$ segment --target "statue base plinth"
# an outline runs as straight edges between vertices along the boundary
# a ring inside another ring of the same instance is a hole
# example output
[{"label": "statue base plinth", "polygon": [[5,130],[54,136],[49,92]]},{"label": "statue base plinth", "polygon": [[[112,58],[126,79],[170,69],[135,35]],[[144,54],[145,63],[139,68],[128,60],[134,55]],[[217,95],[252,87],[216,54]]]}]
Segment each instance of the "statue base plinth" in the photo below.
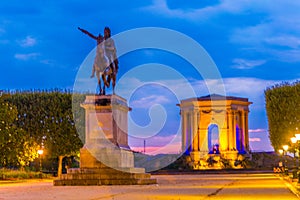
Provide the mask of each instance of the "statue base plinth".
[{"label": "statue base plinth", "polygon": [[124,99],[116,95],[97,96],[87,96],[85,101],[81,106],[86,110],[86,134],[84,147],[80,149],[80,168],[71,168],[67,170],[67,174],[62,174],[58,179],[54,180],[54,186],[106,185],[140,185],[157,184],[157,179],[151,179],[151,175],[146,173],[144,168],[134,168],[134,156],[128,145],[128,138],[127,131],[128,127],[127,120],[127,114],[130,109],[127,105],[127,101]]},{"label": "statue base plinth", "polygon": [[[54,180],[54,186],[69,186],[92,185],[142,185],[155,184],[157,183],[156,179],[151,179],[151,175],[145,172],[145,168],[137,168],[133,167],[133,153],[127,150],[117,149],[112,150],[108,148],[103,148],[96,150],[91,153],[87,148],[82,148],[80,151],[80,168],[71,168],[67,170],[67,174],[62,174],[58,179]],[[101,162],[95,157],[99,156],[103,159],[108,159],[104,162],[113,162],[115,166],[113,168],[107,166]]]},{"label": "statue base plinth", "polygon": [[[60,179],[54,180],[54,186],[73,186],[96,185],[142,185],[155,184],[157,183],[156,179],[151,179],[151,174],[141,173],[132,173],[119,171],[115,169],[109,168],[71,168],[67,170],[67,174],[63,174]],[[131,169],[126,169],[129,171]]]}]

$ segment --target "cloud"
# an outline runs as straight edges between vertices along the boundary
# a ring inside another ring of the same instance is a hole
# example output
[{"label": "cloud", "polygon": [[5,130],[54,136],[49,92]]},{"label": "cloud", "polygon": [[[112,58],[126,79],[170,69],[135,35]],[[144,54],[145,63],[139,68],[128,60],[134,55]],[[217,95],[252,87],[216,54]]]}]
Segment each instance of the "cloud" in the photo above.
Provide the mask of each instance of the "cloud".
[{"label": "cloud", "polygon": [[258,66],[262,65],[267,62],[265,61],[267,60],[249,60],[238,58],[237,58],[233,60],[234,65],[232,66],[233,68],[242,69],[251,69]]},{"label": "cloud", "polygon": [[261,142],[261,139],[259,138],[249,138],[249,141],[252,142]]},{"label": "cloud", "polygon": [[269,139],[269,134],[267,129],[262,128],[258,128],[256,129],[251,129],[250,128],[249,133],[250,149],[253,151],[274,151],[274,150]]},{"label": "cloud", "polygon": [[15,56],[14,56],[16,59],[25,61],[37,58],[40,54],[38,53],[29,53],[27,54],[15,54]]},{"label": "cloud", "polygon": [[[152,101],[151,106],[156,102],[159,104],[164,103],[169,103],[169,98],[171,93],[175,95],[178,100],[185,98],[190,98],[196,96],[195,92],[192,87],[191,83],[189,83],[187,79],[180,77],[177,79],[159,79],[153,76],[153,80],[147,80],[143,81],[143,77],[138,78],[136,77],[131,77],[135,74],[131,75],[126,75],[120,78],[116,85],[116,92],[122,96],[130,99],[136,90],[137,89],[143,87],[143,89],[147,95],[149,99],[143,99],[143,101],[148,100]],[[146,107],[150,105],[143,102],[134,102],[139,106]],[[152,99],[151,95],[155,90],[156,99]],[[145,72],[144,75],[146,77],[149,75]],[[201,90],[202,86],[199,86]]]},{"label": "cloud", "polygon": [[[255,100],[262,99],[258,102],[262,102],[264,105],[264,90],[268,87],[283,82],[283,81],[292,82],[297,80],[271,80],[263,79],[252,77],[230,77],[219,80],[211,79],[201,80],[197,80],[191,79],[189,83],[193,88],[196,96],[203,96],[208,94],[209,92],[207,88],[210,87],[220,87],[221,83],[225,89],[226,95],[246,97]],[[190,93],[185,91],[187,86],[186,80],[175,80],[172,79],[168,80],[156,80],[161,84],[168,87],[169,91],[170,90],[180,98],[177,100],[194,97]],[[148,96],[135,102],[137,106],[142,106],[152,101],[151,105],[153,105],[153,102],[162,103],[170,103],[168,98],[165,95],[164,90],[157,89],[155,95]],[[126,84],[122,90],[126,91],[126,88],[132,87],[129,85],[134,85],[143,84],[140,80],[136,78],[132,78],[128,77],[125,82]],[[257,61],[257,63],[263,63],[263,61]],[[123,87],[123,84],[118,86],[119,87]],[[155,81],[152,82],[155,83]]]},{"label": "cloud", "polygon": [[[160,83],[168,87],[177,97],[179,101],[183,99],[189,98],[197,96],[202,96],[206,95],[210,93],[207,88],[215,87],[217,92],[219,87],[225,88],[225,95],[232,96],[238,96],[242,97],[249,98],[249,100],[254,102],[251,108],[258,109],[264,108],[264,92],[266,88],[281,82],[284,80],[269,80],[262,79],[251,77],[228,77],[221,80],[210,79],[202,80],[190,80],[189,85],[193,87],[194,93],[187,91],[187,85],[186,80],[180,79],[182,80],[156,80]],[[151,95],[135,101],[131,102],[135,106],[146,108],[148,108],[155,103],[161,104],[166,103],[170,103],[168,96],[165,95],[164,90],[157,89],[155,95]],[[125,82],[127,84],[118,85],[118,87],[123,87],[121,91],[128,92],[126,88],[129,88],[143,83],[138,78],[133,78],[127,77]],[[289,82],[296,81],[294,80],[285,80]]]},{"label": "cloud", "polygon": [[[232,44],[240,45],[243,51],[252,55],[254,52],[270,59],[285,62],[300,62],[300,11],[300,2],[291,0],[284,1],[274,0],[271,7],[269,1],[254,0],[250,1],[236,1],[228,0],[214,1],[213,3],[201,6],[191,3],[187,6],[180,6],[165,0],[153,0],[151,5],[143,8],[142,9],[148,12],[168,18],[189,20],[198,24],[202,22],[208,22],[222,15],[222,23],[229,23],[231,16],[235,18],[234,23],[226,29],[225,35]],[[248,62],[240,63],[241,59],[234,67],[241,69],[249,69],[258,65],[263,61],[258,59],[258,63]],[[246,22],[242,21],[247,16]]]},{"label": "cloud", "polygon": [[284,62],[290,63],[299,62],[300,62],[300,47],[299,49],[281,50],[274,49],[270,49],[269,48],[268,53],[274,57],[274,59]]},{"label": "cloud", "polygon": [[153,95],[145,97],[144,97],[140,99],[132,101],[131,103],[131,107],[132,106],[136,108],[148,108],[155,104],[160,104],[169,103],[169,100],[165,97],[167,96],[159,95]]},{"label": "cloud", "polygon": [[265,129],[249,129],[249,133],[264,133],[268,131]]},{"label": "cloud", "polygon": [[[288,80],[269,80],[251,77],[231,77],[227,78],[222,79],[225,89],[225,94],[228,96],[234,96],[248,98],[249,102],[254,102],[250,106],[250,115],[256,116],[250,119],[253,124],[260,126],[265,123],[267,125],[265,114],[266,116],[265,105],[265,101],[264,92],[267,88],[276,84],[279,84],[283,82],[294,82],[298,79]],[[207,89],[205,89],[205,83],[202,79],[201,81],[196,81],[192,83],[199,97],[200,96],[207,95]],[[210,84],[220,87],[220,83],[216,84],[216,82],[221,80],[205,80]],[[201,90],[198,88],[202,88]]]},{"label": "cloud", "polygon": [[251,106],[251,110],[264,110],[265,106],[264,92],[266,88],[282,81],[272,80],[266,80],[257,78],[247,77],[234,77],[232,78],[227,78],[223,79],[226,91],[226,94],[230,96],[236,96],[245,97],[249,99],[249,101],[254,102]]},{"label": "cloud", "polygon": [[297,49],[300,45],[300,37],[298,37],[291,35],[280,35],[282,36],[278,36],[267,38],[266,37],[265,42],[272,45],[276,45],[280,46],[287,47],[294,49]]},{"label": "cloud", "polygon": [[[146,139],[146,143],[147,145],[155,147],[159,147],[167,145],[171,142],[171,143],[176,142],[174,143],[181,142],[181,134],[176,135],[174,134],[171,135],[166,136],[156,135],[154,136]],[[134,138],[130,141],[133,143],[130,145],[136,147],[143,146],[143,142],[145,139],[143,138]]]},{"label": "cloud", "polygon": [[211,8],[199,9],[190,9],[187,11],[188,10],[178,9],[170,9],[166,1],[167,0],[154,0],[152,5],[142,8],[144,10],[158,14],[162,15],[166,17],[171,17],[187,19],[191,20],[195,20],[200,18],[203,17],[207,18],[205,14],[206,13],[208,13]]},{"label": "cloud", "polygon": [[267,35],[271,35],[272,30],[271,29],[272,26],[269,24],[263,23],[265,24],[258,24],[251,26],[245,27],[233,28],[232,32],[229,39],[231,40],[229,41],[236,44],[251,45],[255,45],[253,46],[262,45],[263,39],[265,39]]},{"label": "cloud", "polygon": [[[162,153],[164,154],[169,153],[179,153],[181,150],[181,134],[176,134],[178,135],[160,136],[155,136],[149,139],[145,140],[146,153],[152,155],[154,155]],[[130,138],[129,140],[129,144],[132,149],[136,151],[143,152],[144,150],[144,139],[137,140]]]},{"label": "cloud", "polygon": [[41,60],[40,63],[47,65],[54,65],[54,61],[52,60],[44,59],[46,60]]},{"label": "cloud", "polygon": [[[219,16],[222,16],[222,23],[227,22],[231,16],[235,17],[234,23],[226,29],[225,35],[229,40],[229,42],[242,46],[242,50],[247,52],[252,55],[255,52],[260,54],[273,60],[277,60],[287,62],[300,62],[299,52],[300,54],[300,2],[289,0],[285,1],[275,0],[275,5],[270,6],[270,2],[257,0],[249,1],[240,1],[224,0],[200,7],[194,4],[190,3],[189,6],[172,6],[172,3],[166,0],[153,0],[152,5],[143,8],[143,10],[168,18],[189,20],[198,24],[202,22],[207,22]],[[251,65],[245,65],[246,63],[242,65],[239,64],[234,66],[244,69],[252,68],[254,63],[247,63]],[[246,16],[247,18],[246,22],[241,23]],[[240,20],[236,19],[240,16]]]},{"label": "cloud", "polygon": [[246,9],[247,5],[251,4],[247,2],[234,1],[233,3],[231,0],[224,0],[219,3],[215,1],[214,2],[210,4],[204,5],[200,8],[178,8],[172,9],[168,3],[167,0],[153,0],[153,1],[152,5],[143,8],[143,11],[144,10],[162,15],[168,17],[180,18],[189,20],[196,21],[202,20],[203,21],[220,14],[225,13],[236,13],[241,12]]},{"label": "cloud", "polygon": [[[166,154],[176,154],[180,153],[181,149],[181,143],[174,143],[170,145],[169,145],[166,147],[148,146],[145,147],[145,153],[149,155]],[[144,147],[131,147],[132,150],[139,152],[144,152]]]},{"label": "cloud", "polygon": [[36,39],[30,36],[27,36],[26,38],[20,41],[18,41],[19,45],[22,47],[31,47],[35,45],[36,45],[37,42]]},{"label": "cloud", "polygon": [[[153,0],[152,5],[144,8],[144,10],[169,18],[176,18],[183,19],[199,23],[208,21],[219,16],[222,16],[222,23],[227,22],[231,16],[235,17],[234,23],[225,30],[230,34],[227,37],[231,43],[243,46],[243,49],[250,49],[249,53],[253,53],[254,51],[272,59],[287,62],[300,62],[299,52],[300,54],[300,2],[291,0],[284,1],[274,0],[271,7],[269,1],[251,0],[253,1],[240,1],[224,0],[208,5],[200,7],[192,7],[190,2],[189,7],[183,6],[171,6],[172,4],[166,0]],[[246,69],[253,67],[245,64],[234,66]],[[242,25],[243,17],[247,17],[247,20]],[[240,20],[236,19],[240,16]]]},{"label": "cloud", "polygon": [[264,91],[267,87],[273,85],[279,81],[271,80],[266,80],[257,78],[249,77],[234,77],[232,78],[224,78],[223,80],[227,94],[234,95],[239,95],[237,94],[248,96],[260,96]]},{"label": "cloud", "polygon": [[193,82],[194,88],[198,88],[196,89],[203,88],[199,91],[196,92],[202,94],[204,93],[202,92],[207,92],[205,85],[206,83],[212,86],[217,86],[222,84],[225,89],[226,96],[227,95],[235,95],[249,97],[257,96],[261,96],[261,95],[266,88],[267,87],[279,82],[280,81],[272,80],[267,80],[251,77],[229,77],[227,78],[223,78],[222,80],[208,79],[204,81],[203,80],[197,81],[197,80]]},{"label": "cloud", "polygon": [[253,21],[250,26],[247,26],[232,28],[229,38],[230,42],[236,44],[243,46],[244,50],[248,47],[251,52],[249,53],[257,52],[274,60],[277,60],[285,62],[300,62],[300,57],[295,55],[300,54],[300,14],[298,11],[300,7],[300,2],[288,0],[289,1],[276,1],[276,6],[271,6],[266,3],[259,6],[255,0],[249,12],[256,15],[258,9],[260,9],[261,20]]}]

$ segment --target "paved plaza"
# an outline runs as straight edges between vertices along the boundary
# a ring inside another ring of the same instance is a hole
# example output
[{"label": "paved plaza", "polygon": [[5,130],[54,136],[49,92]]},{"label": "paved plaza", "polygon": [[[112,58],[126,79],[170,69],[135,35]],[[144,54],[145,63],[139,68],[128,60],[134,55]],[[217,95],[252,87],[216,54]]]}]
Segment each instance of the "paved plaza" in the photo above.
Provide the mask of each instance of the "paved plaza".
[{"label": "paved plaza", "polygon": [[108,186],[53,186],[52,181],[48,180],[24,182],[18,183],[7,183],[1,182],[0,187],[0,200],[51,200],[55,199],[60,200],[107,200],[111,199],[130,200],[141,200],[145,199],[154,200],[178,200],[226,199],[231,200],[237,199],[241,200],[252,199],[259,200],[263,199],[282,200],[290,200],[297,199],[296,190],[291,187],[291,184],[285,181],[277,175],[271,174],[191,174],[187,175],[153,175],[152,177],[158,179],[158,184],[154,185]]}]

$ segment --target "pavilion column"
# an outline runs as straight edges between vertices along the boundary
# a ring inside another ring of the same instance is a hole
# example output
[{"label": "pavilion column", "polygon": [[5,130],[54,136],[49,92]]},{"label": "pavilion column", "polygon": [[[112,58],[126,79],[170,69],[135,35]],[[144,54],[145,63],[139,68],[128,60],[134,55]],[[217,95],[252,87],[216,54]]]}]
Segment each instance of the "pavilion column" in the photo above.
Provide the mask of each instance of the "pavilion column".
[{"label": "pavilion column", "polygon": [[191,134],[191,119],[190,112],[188,111],[186,111],[186,143],[188,152],[191,152],[192,148],[192,147],[193,143],[192,145]]},{"label": "pavilion column", "polygon": [[233,133],[232,131],[233,135],[232,140],[233,144],[233,148],[236,150],[237,150],[236,143],[237,140],[236,135],[236,116],[237,116],[235,111],[233,111]]},{"label": "pavilion column", "polygon": [[181,121],[182,125],[182,152],[185,153],[187,146],[187,133],[186,129],[187,125],[186,111],[182,110],[181,112],[182,122]]},{"label": "pavilion column", "polygon": [[228,114],[228,123],[227,121],[228,125],[228,142],[229,150],[233,150],[234,146],[233,145],[233,116],[232,111],[229,111]]},{"label": "pavilion column", "polygon": [[197,118],[197,122],[198,120],[197,127],[197,131],[198,145],[198,149],[200,152],[201,148],[200,150],[201,144],[200,129],[200,115],[201,117],[200,112],[198,109]]},{"label": "pavilion column", "polygon": [[242,145],[242,150],[245,150],[246,141],[244,140],[246,140],[245,133],[245,129],[246,131],[245,126],[245,113],[243,109],[241,113],[241,117],[242,125],[241,123],[242,127],[242,135],[241,133],[242,141],[241,139]]},{"label": "pavilion column", "polygon": [[245,150],[249,152],[249,134],[248,129],[249,131],[248,126],[248,111],[245,111]]},{"label": "pavilion column", "polygon": [[199,147],[198,134],[197,135],[198,129],[198,124],[197,115],[198,111],[196,110],[195,110],[191,113],[193,113],[193,120],[191,120],[192,122],[192,133],[193,145],[193,149],[191,150],[195,151],[199,151]]},{"label": "pavilion column", "polygon": [[188,151],[191,152],[193,148],[192,132],[191,115],[190,111],[187,111],[186,116],[187,114],[187,131],[186,129],[187,135],[187,139]]},{"label": "pavilion column", "polygon": [[220,133],[220,150],[223,151],[227,151],[229,148],[229,142],[228,138],[229,140],[228,133],[228,114],[225,110],[225,117],[224,121],[220,127],[219,131]]},{"label": "pavilion column", "polygon": [[205,113],[202,113],[204,112],[200,110],[199,113],[199,128],[198,132],[199,142],[199,152],[200,150],[201,154],[206,155],[207,152],[208,154],[208,136],[207,125],[204,120],[201,119],[206,119]]},{"label": "pavilion column", "polygon": [[199,133],[200,139],[200,143],[199,148],[201,152],[206,152],[210,151],[208,149],[208,141],[207,132],[207,128],[201,128],[200,126]]},{"label": "pavilion column", "polygon": [[[220,147],[220,151],[228,151],[229,149],[229,140],[227,124],[224,128],[224,124],[228,122],[226,121],[229,119],[225,119],[226,122],[221,126],[220,125],[219,132],[219,141],[220,139],[219,143]],[[227,113],[226,116],[227,117],[228,117]]]}]

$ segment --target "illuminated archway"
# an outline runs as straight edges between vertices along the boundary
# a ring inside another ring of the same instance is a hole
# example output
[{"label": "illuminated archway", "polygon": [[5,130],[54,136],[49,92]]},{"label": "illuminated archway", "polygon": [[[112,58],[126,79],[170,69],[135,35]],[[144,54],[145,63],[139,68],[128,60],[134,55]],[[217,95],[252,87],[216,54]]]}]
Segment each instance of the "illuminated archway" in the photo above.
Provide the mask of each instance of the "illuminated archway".
[{"label": "illuminated archway", "polygon": [[214,124],[211,124],[208,128],[208,149],[210,154],[219,154],[220,138],[219,134],[219,130],[218,125]]}]

